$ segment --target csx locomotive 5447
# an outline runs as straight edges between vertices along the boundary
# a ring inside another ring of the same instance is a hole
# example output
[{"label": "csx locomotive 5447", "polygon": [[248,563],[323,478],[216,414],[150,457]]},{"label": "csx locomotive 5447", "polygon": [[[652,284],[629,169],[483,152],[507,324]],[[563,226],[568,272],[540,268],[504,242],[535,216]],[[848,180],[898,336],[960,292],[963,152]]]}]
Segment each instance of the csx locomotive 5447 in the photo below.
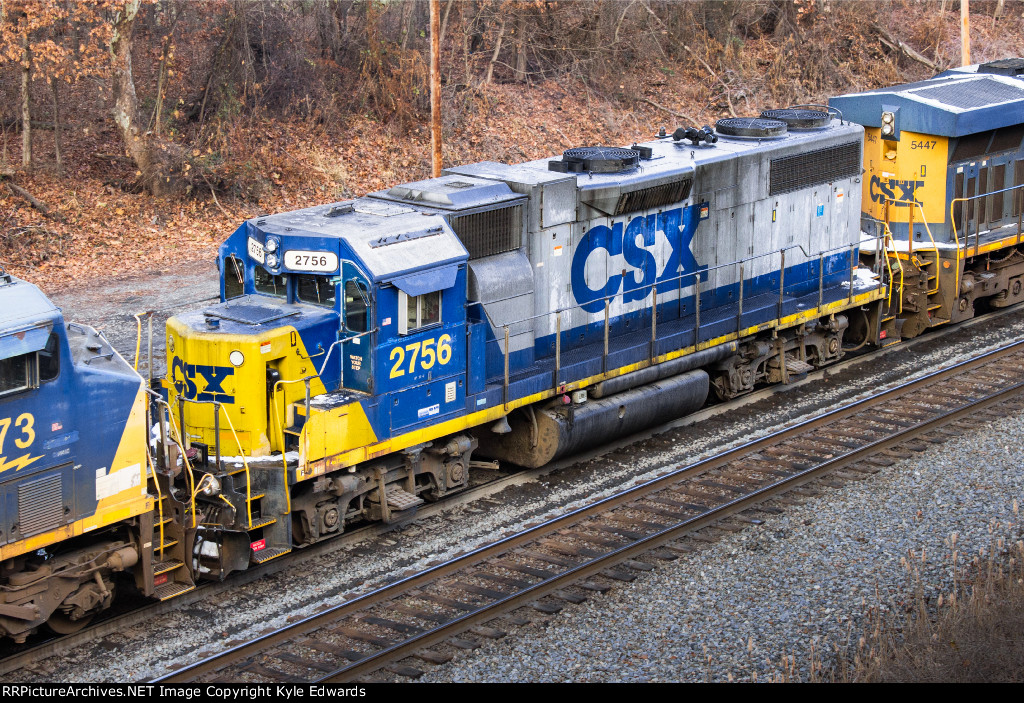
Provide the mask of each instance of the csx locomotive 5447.
[{"label": "csx locomotive 5447", "polygon": [[[406,520],[423,503],[466,488],[470,473],[503,462],[529,467],[697,409],[710,397],[734,398],[764,383],[785,383],[841,358],[844,348],[895,343],[935,325],[971,317],[979,303],[997,307],[1021,301],[1024,260],[1020,250],[1024,176],[1024,60],[1008,60],[950,71],[926,81],[834,98],[828,108],[793,108],[676,131],[628,148],[572,148],[560,157],[516,165],[486,162],[448,169],[445,174],[348,201],[252,219],[237,229],[220,248],[221,303],[170,319],[166,328],[167,378],[155,394],[94,330],[67,323],[36,289],[7,275],[0,289],[0,632],[20,640],[43,624],[68,632],[110,604],[121,571],[145,594],[166,599],[192,589],[198,578],[217,579],[342,532],[354,522]],[[159,431],[150,459],[148,424]]]}]

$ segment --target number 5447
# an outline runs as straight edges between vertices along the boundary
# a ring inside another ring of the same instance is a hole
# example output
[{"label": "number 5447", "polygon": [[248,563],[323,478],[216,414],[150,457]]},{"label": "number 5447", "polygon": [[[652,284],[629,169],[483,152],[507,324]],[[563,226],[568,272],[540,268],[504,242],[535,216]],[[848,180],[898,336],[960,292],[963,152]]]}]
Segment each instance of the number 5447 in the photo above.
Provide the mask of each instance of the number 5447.
[{"label": "number 5447", "polygon": [[452,338],[448,333],[439,337],[412,343],[392,349],[389,359],[393,364],[390,374],[390,378],[397,378],[407,373],[415,373],[418,365],[421,370],[428,370],[436,365],[446,365],[451,360],[452,354],[451,342]]}]

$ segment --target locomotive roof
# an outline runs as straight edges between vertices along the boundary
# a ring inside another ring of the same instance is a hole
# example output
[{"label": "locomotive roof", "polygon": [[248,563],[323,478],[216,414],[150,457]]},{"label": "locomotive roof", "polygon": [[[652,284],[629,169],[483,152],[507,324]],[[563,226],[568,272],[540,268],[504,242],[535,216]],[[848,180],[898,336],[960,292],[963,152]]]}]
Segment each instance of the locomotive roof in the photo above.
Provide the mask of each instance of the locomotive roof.
[{"label": "locomotive roof", "polygon": [[1024,122],[1024,81],[1017,77],[981,71],[978,65],[945,72],[927,80],[834,97],[829,100],[829,105],[840,110],[845,118],[868,127],[881,127],[882,111],[897,111],[898,129],[934,136],[959,137]]},{"label": "locomotive roof", "polygon": [[284,248],[337,251],[335,240],[343,240],[364,265],[374,281],[378,282],[423,269],[457,263],[468,259],[468,253],[443,217],[393,203],[366,198],[327,204],[299,210],[254,218],[247,222],[250,234],[254,232],[281,237]]},{"label": "locomotive roof", "polygon": [[35,285],[11,276],[0,275],[0,335],[6,334],[13,330],[30,326],[37,326],[32,322],[52,322],[60,315],[60,311]]},{"label": "locomotive roof", "polygon": [[[694,171],[695,167],[735,158],[737,154],[752,152],[783,152],[805,148],[808,142],[820,142],[832,139],[842,142],[861,134],[862,126],[833,119],[825,128],[805,130],[792,130],[779,137],[765,138],[730,137],[719,133],[716,144],[695,146],[686,140],[676,141],[670,138],[663,138],[638,144],[652,149],[652,158],[640,160],[639,168],[617,173],[557,173],[559,177],[576,176],[580,191],[605,188],[613,184],[621,188],[655,185]],[[522,164],[525,168],[548,171],[548,164],[555,156]]]}]

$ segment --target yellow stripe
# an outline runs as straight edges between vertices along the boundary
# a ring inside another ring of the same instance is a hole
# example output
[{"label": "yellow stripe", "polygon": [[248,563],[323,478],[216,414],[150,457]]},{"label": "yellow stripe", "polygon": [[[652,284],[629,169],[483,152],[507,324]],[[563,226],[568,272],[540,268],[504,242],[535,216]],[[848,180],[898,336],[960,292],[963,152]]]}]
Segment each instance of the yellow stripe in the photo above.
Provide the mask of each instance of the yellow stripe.
[{"label": "yellow stripe", "polygon": [[[887,292],[882,287],[873,291],[804,311],[719,337],[697,345],[684,348],[656,357],[654,361],[646,360],[563,385],[556,389],[550,389],[502,404],[397,436],[385,441],[330,455],[328,461],[318,461],[315,468],[309,463],[318,459],[307,455],[297,475],[298,480],[302,480],[327,472],[328,465],[331,471],[355,465],[360,462],[497,420],[517,408],[526,406],[615,377],[744,337],[772,328],[785,329],[821,317],[884,298]],[[357,412],[365,418],[360,404],[354,403],[337,409],[351,416]],[[319,411],[326,415],[331,411]]]},{"label": "yellow stripe", "polygon": [[155,503],[151,497],[146,496],[127,504],[123,504],[114,508],[99,510],[93,515],[60,528],[46,532],[0,547],[0,560],[4,560],[51,545],[124,520],[143,513],[152,511]]},{"label": "yellow stripe", "polygon": [[987,243],[979,245],[976,251],[974,246],[967,243],[966,240],[962,249],[965,255],[975,256],[1005,248],[1011,246],[1015,246],[1018,242],[1018,234],[1014,235]]}]

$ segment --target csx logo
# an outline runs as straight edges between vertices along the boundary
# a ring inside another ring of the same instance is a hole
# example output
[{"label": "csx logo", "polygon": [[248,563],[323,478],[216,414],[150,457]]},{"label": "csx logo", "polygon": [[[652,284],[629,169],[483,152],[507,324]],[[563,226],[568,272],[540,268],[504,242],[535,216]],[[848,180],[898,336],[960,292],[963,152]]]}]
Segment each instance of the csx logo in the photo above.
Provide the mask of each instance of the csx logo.
[{"label": "csx logo", "polygon": [[[642,300],[650,296],[654,284],[669,281],[672,288],[680,288],[679,277],[708,268],[698,264],[690,248],[698,216],[699,205],[633,218],[628,223],[618,222],[609,227],[602,225],[591,228],[581,239],[574,253],[571,270],[572,291],[577,302],[583,310],[593,313],[602,310],[605,305],[604,298],[623,292],[623,302]],[[611,256],[622,256],[626,264],[623,273],[610,276],[601,287],[591,288],[586,278],[587,259],[597,249],[603,249]],[[659,235],[666,240],[671,251],[663,269],[659,272],[654,254],[647,248],[656,244]],[[693,280],[683,278],[682,287],[693,286]]]},{"label": "csx logo", "polygon": [[886,200],[894,200],[900,203],[911,203],[915,201],[915,189],[924,185],[924,181],[888,179],[883,180],[876,175],[871,177],[869,189],[872,202],[882,203]]},{"label": "csx logo", "polygon": [[172,363],[171,380],[178,395],[190,400],[219,402],[229,404],[234,403],[234,396],[225,392],[222,386],[225,379],[234,374],[234,368],[206,365],[187,364],[181,358],[175,357]]}]

